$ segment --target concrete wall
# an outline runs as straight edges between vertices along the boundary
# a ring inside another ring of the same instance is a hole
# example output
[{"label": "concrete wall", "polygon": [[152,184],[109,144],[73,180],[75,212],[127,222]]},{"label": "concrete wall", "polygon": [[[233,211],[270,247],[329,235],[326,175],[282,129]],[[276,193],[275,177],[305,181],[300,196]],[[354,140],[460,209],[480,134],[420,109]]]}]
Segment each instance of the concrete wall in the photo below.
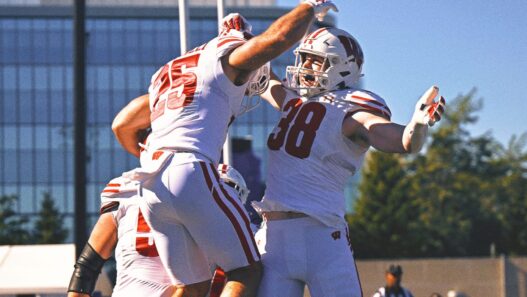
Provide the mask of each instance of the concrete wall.
[{"label": "concrete wall", "polygon": [[500,278],[501,272],[500,259],[429,259],[425,260],[404,260],[382,261],[358,261],[357,263],[365,296],[371,296],[379,287],[384,285],[385,281],[384,276],[386,268],[391,264],[400,264],[403,268],[403,273],[402,284],[413,292],[414,296],[419,296],[428,297],[433,292],[437,292],[445,296],[449,290],[461,291],[465,293],[469,296],[486,297],[497,297],[502,296]]},{"label": "concrete wall", "polygon": [[478,258],[444,259],[400,260],[378,261],[357,261],[358,267],[365,296],[371,296],[378,288],[384,284],[384,272],[390,264],[400,264],[403,268],[403,285],[411,290],[415,296],[429,297],[432,292],[437,292],[446,297],[448,290],[454,290],[462,292],[471,297],[527,297],[527,257],[502,258]]},{"label": "concrete wall", "polygon": [[[415,297],[429,297],[432,292],[440,293],[443,297],[447,297],[447,292],[453,290],[464,293],[468,297],[527,297],[527,257],[515,257],[511,258],[502,257],[498,258],[469,258],[447,259],[392,260],[368,260],[356,261],[363,287],[364,297],[371,297],[377,289],[385,284],[384,274],[389,264],[400,264],[403,269],[402,285],[411,290]],[[305,297],[310,296],[306,289]]]},{"label": "concrete wall", "polygon": [[506,273],[504,278],[506,283],[505,291],[507,297],[514,296],[527,297],[527,257],[523,257],[521,258],[508,258],[505,262]]}]

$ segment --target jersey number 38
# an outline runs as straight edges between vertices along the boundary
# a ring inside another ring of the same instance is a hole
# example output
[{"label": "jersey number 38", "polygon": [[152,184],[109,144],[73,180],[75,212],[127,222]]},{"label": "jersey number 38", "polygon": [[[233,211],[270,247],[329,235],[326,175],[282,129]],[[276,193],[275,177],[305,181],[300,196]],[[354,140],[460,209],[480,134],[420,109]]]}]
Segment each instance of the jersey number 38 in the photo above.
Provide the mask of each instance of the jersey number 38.
[{"label": "jersey number 38", "polygon": [[315,102],[308,102],[304,104],[300,98],[288,101],[284,108],[285,117],[282,117],[274,131],[270,134],[267,143],[269,150],[278,150],[285,144],[284,148],[287,153],[295,157],[303,159],[309,157],[317,132],[326,113],[326,108],[321,103]]}]

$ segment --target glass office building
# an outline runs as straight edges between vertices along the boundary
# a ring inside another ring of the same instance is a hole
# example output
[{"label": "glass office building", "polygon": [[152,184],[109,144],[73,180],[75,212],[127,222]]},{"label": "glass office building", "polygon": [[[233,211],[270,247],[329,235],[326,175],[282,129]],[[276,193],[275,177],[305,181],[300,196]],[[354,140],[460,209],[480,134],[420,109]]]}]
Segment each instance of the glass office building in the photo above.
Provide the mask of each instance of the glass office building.
[{"label": "glass office building", "polygon": [[[0,5],[0,195],[18,194],[17,212],[31,216],[38,212],[43,193],[49,193],[62,213],[66,215],[67,226],[71,229],[74,209],[73,164],[73,6],[58,5],[63,1],[4,1]],[[170,5],[173,1],[157,1],[158,6],[140,6],[146,1],[116,1],[103,1],[96,5],[88,1],[86,15],[87,81],[87,211],[91,219],[95,219],[98,213],[100,191],[110,179],[138,165],[137,159],[123,151],[113,136],[110,125],[114,116],[129,100],[146,92],[152,74],[164,63],[180,54],[178,8]],[[268,134],[279,116],[268,104],[261,104],[257,109],[237,119],[231,129],[232,137],[252,137],[252,150],[261,161],[261,175],[265,176],[265,145]],[[190,8],[189,40],[190,48],[197,46],[217,35],[217,22],[216,7]],[[271,6],[269,0],[259,3],[265,6],[228,8],[228,11],[238,11],[249,19],[256,33],[260,33],[275,19],[288,10]],[[281,75],[294,58],[291,51],[272,62],[276,72]]]}]

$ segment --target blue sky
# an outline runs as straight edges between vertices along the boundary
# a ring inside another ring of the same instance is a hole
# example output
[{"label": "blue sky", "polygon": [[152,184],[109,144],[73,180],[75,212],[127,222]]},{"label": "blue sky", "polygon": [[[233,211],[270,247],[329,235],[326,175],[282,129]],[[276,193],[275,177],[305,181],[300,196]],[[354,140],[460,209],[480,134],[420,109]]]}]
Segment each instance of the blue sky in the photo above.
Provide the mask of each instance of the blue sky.
[{"label": "blue sky", "polygon": [[[386,99],[392,111],[394,122],[404,123],[410,119],[417,99],[431,84],[437,84],[448,101],[477,87],[477,97],[483,99],[483,109],[478,113],[479,121],[468,128],[474,136],[488,131],[503,144],[507,143],[513,134],[518,135],[527,131],[527,0],[473,0],[409,1],[335,0],[340,12],[336,14],[337,26],[348,31],[357,38],[365,53],[364,78],[364,88],[374,92]],[[279,5],[291,7],[297,4],[297,0],[277,0]]]}]

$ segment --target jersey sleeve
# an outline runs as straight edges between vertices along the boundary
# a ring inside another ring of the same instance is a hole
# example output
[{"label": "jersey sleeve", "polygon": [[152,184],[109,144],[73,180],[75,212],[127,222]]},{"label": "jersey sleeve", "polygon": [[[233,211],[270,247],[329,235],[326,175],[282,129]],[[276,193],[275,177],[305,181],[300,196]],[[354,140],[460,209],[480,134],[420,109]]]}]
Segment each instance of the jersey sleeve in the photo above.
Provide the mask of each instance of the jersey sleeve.
[{"label": "jersey sleeve", "polygon": [[219,37],[218,36],[216,52],[217,58],[221,58],[236,48],[242,45],[248,41],[245,39],[243,33],[235,30],[230,30],[229,34],[225,34]]},{"label": "jersey sleeve", "polygon": [[119,177],[111,180],[106,186],[103,190],[100,197],[101,199],[100,214],[108,213],[112,213],[117,222],[123,214],[124,204],[136,196],[138,192],[140,184],[139,183],[123,177]]},{"label": "jersey sleeve", "polygon": [[376,94],[372,92],[364,90],[354,90],[346,95],[346,101],[352,103],[352,106],[350,112],[364,111],[368,111],[374,113],[381,114],[391,120],[391,112],[386,102],[383,98]]}]

